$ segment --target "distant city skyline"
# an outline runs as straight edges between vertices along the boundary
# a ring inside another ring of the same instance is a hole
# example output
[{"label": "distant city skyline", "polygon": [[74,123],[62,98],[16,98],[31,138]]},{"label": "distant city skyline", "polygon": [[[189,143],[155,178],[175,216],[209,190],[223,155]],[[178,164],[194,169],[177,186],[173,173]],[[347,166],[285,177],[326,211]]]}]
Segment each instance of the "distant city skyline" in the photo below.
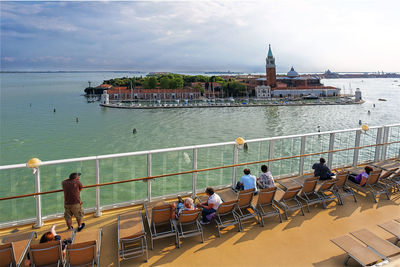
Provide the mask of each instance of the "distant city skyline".
[{"label": "distant city skyline", "polygon": [[397,33],[400,23],[399,13],[400,1],[390,0],[334,0],[329,2],[313,0],[285,1],[145,1],[140,2],[88,1],[44,2],[0,1],[1,71],[112,70],[189,72],[204,71],[226,71],[252,73],[264,73],[268,44],[271,44],[279,74],[286,72],[293,66],[299,72],[322,72],[328,69],[337,72],[400,72],[400,37]]}]

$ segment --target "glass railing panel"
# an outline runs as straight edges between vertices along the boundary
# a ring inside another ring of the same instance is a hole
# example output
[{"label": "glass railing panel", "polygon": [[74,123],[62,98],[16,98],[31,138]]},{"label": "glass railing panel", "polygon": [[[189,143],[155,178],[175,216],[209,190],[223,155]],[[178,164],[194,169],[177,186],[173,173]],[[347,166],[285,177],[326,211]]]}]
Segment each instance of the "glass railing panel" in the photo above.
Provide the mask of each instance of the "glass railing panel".
[{"label": "glass railing panel", "polygon": [[[247,146],[239,146],[238,153],[238,163],[244,163],[248,162],[249,163],[257,161],[265,160],[269,160],[269,141],[262,141],[260,142],[256,142],[248,143]],[[251,173],[257,177],[259,177],[261,165],[267,165],[268,167],[268,162],[265,163],[255,164],[251,164],[244,166],[238,167],[237,178],[238,181],[243,174],[243,170],[248,167],[251,171]]]},{"label": "glass railing panel", "polygon": [[314,172],[313,171],[312,167],[314,163],[319,162],[319,158],[322,157],[328,160],[328,154],[326,153],[322,154],[318,154],[319,152],[328,151],[329,151],[329,145],[330,135],[328,134],[323,134],[319,135],[307,136],[306,140],[305,149],[305,154],[308,154],[317,153],[317,154],[310,156],[306,157],[304,161],[304,173]]},{"label": "glass railing panel", "polygon": [[[275,140],[273,146],[273,158],[282,158],[294,156],[299,156],[301,151],[301,138],[289,138],[285,139]],[[299,157],[296,158],[284,159],[276,161],[270,162],[270,170],[274,176],[280,177],[298,174],[300,161]]]},{"label": "glass railing panel", "polygon": [[[400,143],[395,143],[387,146],[387,158],[396,158],[400,156]],[[400,126],[395,126],[397,127],[393,127],[389,128],[388,143],[398,141],[400,141]]]},{"label": "glass railing panel", "polygon": [[[138,178],[147,177],[147,155],[139,155],[137,156],[129,156],[117,158],[101,159],[99,161],[99,170],[100,183],[113,182]],[[130,182],[100,187],[100,200],[101,206],[137,200],[143,199],[147,197],[147,183],[142,181],[137,181],[133,182]]]},{"label": "glass railing panel", "polygon": [[[33,174],[31,169],[25,168],[17,168],[19,169],[0,170],[0,179],[1,183],[0,190],[0,197],[7,197],[33,193],[35,192],[35,177]],[[27,197],[23,198],[1,201],[0,206],[0,223],[21,220],[30,218],[34,218],[36,216],[35,201],[34,197]]]},{"label": "glass railing panel", "polygon": [[[176,151],[152,154],[152,175],[158,175],[183,172],[193,170],[193,150],[183,150],[181,151]],[[167,195],[176,194],[180,192],[186,192],[192,190],[192,174],[187,174],[177,175],[166,177],[154,179],[151,184],[152,186],[152,197]]]},{"label": "glass railing panel", "polygon": [[[355,141],[355,136],[356,132],[354,131],[350,131],[352,132],[346,132],[336,133],[335,135],[334,146],[334,150],[337,150],[350,148],[354,147]],[[353,165],[354,150],[350,149],[347,150],[341,151],[333,153],[333,157],[332,168],[342,167],[347,166]]]},{"label": "glass railing panel", "polygon": [[[362,131],[360,138],[360,147],[365,146],[372,145],[376,144],[378,129],[376,128],[366,131]],[[371,161],[374,161],[375,155],[376,146],[373,146],[369,147],[363,148],[359,150],[359,155],[358,162],[359,164]]]}]

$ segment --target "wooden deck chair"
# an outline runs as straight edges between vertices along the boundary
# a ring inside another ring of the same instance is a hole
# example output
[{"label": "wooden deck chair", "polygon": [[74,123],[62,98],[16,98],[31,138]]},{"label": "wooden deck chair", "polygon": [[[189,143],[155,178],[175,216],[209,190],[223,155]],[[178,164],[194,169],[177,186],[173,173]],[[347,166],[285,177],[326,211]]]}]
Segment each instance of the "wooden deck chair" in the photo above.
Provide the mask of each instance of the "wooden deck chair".
[{"label": "wooden deck chair", "polygon": [[201,235],[201,242],[204,243],[204,239],[202,227],[199,221],[201,215],[201,211],[200,209],[196,209],[194,210],[182,210],[178,218],[178,220],[173,220],[173,222],[178,232],[178,249],[180,246],[180,238],[184,238],[199,235]]},{"label": "wooden deck chair", "polygon": [[383,239],[366,229],[362,229],[357,231],[351,232],[351,234],[362,242],[364,243],[370,248],[380,255],[388,259],[395,256],[400,255],[400,248],[388,241],[384,239]]},{"label": "wooden deck chair", "polygon": [[178,242],[178,235],[174,225],[171,218],[171,212],[172,212],[170,204],[165,204],[157,205],[153,207],[150,203],[145,203],[144,208],[145,206],[145,211],[150,233],[151,247],[152,251],[154,247],[153,241],[156,239],[164,238],[172,236],[175,236],[176,241],[175,242],[177,246]]},{"label": "wooden deck chair", "polygon": [[226,189],[219,190],[216,192],[224,202],[226,202],[236,200],[238,199],[238,193],[236,192],[231,188],[224,188]]},{"label": "wooden deck chair", "polygon": [[259,218],[260,223],[263,228],[264,226],[264,218],[276,215],[279,215],[280,222],[282,222],[282,217],[280,211],[275,205],[273,201],[277,189],[276,187],[272,187],[270,188],[266,188],[259,190],[258,197],[258,199],[255,206],[255,210]]},{"label": "wooden deck chair", "polygon": [[338,173],[336,176],[336,180],[335,189],[337,194],[339,198],[339,202],[342,206],[343,204],[343,197],[350,196],[352,196],[353,197],[355,202],[357,202],[357,199],[354,190],[350,187],[347,184],[348,179],[349,171],[345,171]]},{"label": "wooden deck chair", "polygon": [[148,259],[148,255],[146,234],[144,226],[143,219],[142,215],[140,211],[134,211],[118,215],[117,220],[118,249],[118,266],[120,265],[120,261],[130,259],[144,255],[145,255],[147,263]]},{"label": "wooden deck chair", "polygon": [[296,210],[301,209],[302,215],[305,216],[302,203],[297,199],[297,195],[301,190],[302,188],[303,187],[300,186],[296,187],[290,188],[285,191],[278,189],[275,194],[275,198],[274,200],[284,211],[285,217],[288,221],[288,217],[287,212]]},{"label": "wooden deck chair", "polygon": [[30,244],[30,254],[31,266],[35,267],[36,266],[64,266],[64,259],[62,253],[62,246],[61,239],[57,241],[52,241],[44,243],[36,244]]},{"label": "wooden deck chair", "polygon": [[315,203],[320,203],[323,201],[319,194],[315,191],[318,180],[318,177],[312,177],[304,180],[304,182],[302,186],[302,189],[298,195],[299,198],[305,202],[306,202],[308,212],[310,213],[310,210],[309,205]]},{"label": "wooden deck chair", "polygon": [[317,186],[317,190],[316,192],[320,197],[322,201],[323,207],[325,210],[326,206],[326,202],[328,201],[332,201],[336,199],[337,199],[339,204],[341,203],[340,201],[340,197],[335,189],[335,184],[336,184],[338,180],[336,179],[332,179],[330,180],[324,180],[322,184]]},{"label": "wooden deck chair", "polygon": [[27,252],[29,247],[32,240],[36,235],[36,232],[28,232],[30,233],[15,234],[7,236],[2,239],[2,245],[0,245],[0,266],[20,266]]},{"label": "wooden deck chair", "polygon": [[379,255],[372,250],[364,246],[349,236],[348,235],[344,235],[331,240],[332,242],[347,253],[347,257],[344,263],[346,266],[351,257],[356,261],[363,266],[370,266],[375,264],[384,260],[384,258]]},{"label": "wooden deck chair", "polygon": [[234,200],[230,201],[221,203],[217,210],[215,214],[215,221],[217,225],[218,231],[218,237],[220,237],[221,236],[220,231],[221,228],[226,227],[232,225],[238,225],[238,231],[242,231],[241,222],[239,216],[235,211],[236,205],[237,207],[237,200]]},{"label": "wooden deck chair", "polygon": [[241,223],[245,220],[253,218],[257,216],[257,214],[255,210],[255,208],[252,204],[252,202],[254,194],[254,189],[247,189],[249,190],[245,190],[239,191],[238,198],[238,202],[236,208],[237,213],[239,216]]},{"label": "wooden deck chair", "polygon": [[67,245],[66,254],[66,266],[70,267],[77,266],[89,266],[87,265],[95,266],[93,265],[99,266],[100,256],[101,242],[102,232],[102,228],[98,229],[90,230],[83,233],[77,233],[74,239],[74,243]]},{"label": "wooden deck chair", "polygon": [[389,192],[386,186],[379,182],[381,173],[382,173],[382,170],[376,170],[371,172],[369,176],[365,185],[366,186],[360,186],[359,184],[349,181],[348,182],[349,185],[358,190],[361,191],[371,192],[373,196],[375,203],[377,203],[376,195],[377,196],[382,194],[386,194],[387,198],[390,199],[390,198]]},{"label": "wooden deck chair", "polygon": [[382,224],[377,225],[391,234],[396,237],[394,244],[397,244],[400,240],[400,223],[397,222],[393,220],[391,221],[389,221]]}]

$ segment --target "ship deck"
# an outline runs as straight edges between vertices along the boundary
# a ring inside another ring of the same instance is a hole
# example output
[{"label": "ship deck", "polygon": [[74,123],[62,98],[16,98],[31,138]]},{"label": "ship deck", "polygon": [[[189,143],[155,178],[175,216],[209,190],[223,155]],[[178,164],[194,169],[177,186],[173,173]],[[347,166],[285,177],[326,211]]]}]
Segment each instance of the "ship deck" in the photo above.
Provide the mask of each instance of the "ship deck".
[{"label": "ship deck", "polygon": [[[154,250],[149,250],[149,259],[146,264],[144,256],[122,261],[120,266],[207,266],[211,265],[230,266],[343,266],[347,254],[329,240],[334,238],[362,228],[366,228],[387,240],[394,241],[393,236],[381,229],[377,225],[400,217],[400,194],[396,193],[389,200],[383,195],[378,199],[378,203],[374,203],[372,196],[368,195],[357,194],[358,203],[350,197],[344,198],[344,205],[338,205],[335,201],[328,204],[327,209],[323,209],[321,204],[311,205],[311,214],[305,210],[305,217],[298,211],[289,213],[289,220],[284,220],[280,224],[277,216],[264,219],[266,225],[262,228],[255,219],[243,223],[243,232],[238,232],[236,227],[232,226],[222,230],[221,237],[217,237],[217,227],[213,223],[203,226],[205,242],[201,244],[199,236],[181,239],[181,248],[175,248],[174,237],[166,238],[154,241]],[[80,234],[90,229],[103,228],[103,233],[101,251],[100,266],[118,266],[117,245],[117,215],[130,211],[142,209],[142,205],[127,207],[103,212],[101,217],[95,218],[92,213],[85,216],[86,227]],[[67,228],[62,218],[46,222],[42,228],[36,229],[38,236],[34,242],[38,242],[40,236],[50,228],[54,222],[57,226],[57,230],[61,231]],[[32,231],[32,225],[26,225],[16,228],[0,229],[0,237],[11,233]],[[396,259],[386,266],[400,266],[400,259]],[[349,266],[359,266],[355,261],[349,260]]]}]

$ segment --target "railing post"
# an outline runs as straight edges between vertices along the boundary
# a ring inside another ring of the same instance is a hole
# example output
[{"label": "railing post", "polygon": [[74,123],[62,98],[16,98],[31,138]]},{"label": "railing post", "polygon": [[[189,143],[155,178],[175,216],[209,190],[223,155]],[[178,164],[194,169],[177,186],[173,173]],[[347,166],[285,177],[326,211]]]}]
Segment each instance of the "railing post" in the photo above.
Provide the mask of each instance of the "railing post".
[{"label": "railing post", "polygon": [[[35,196],[36,202],[36,223],[34,226],[34,228],[39,228],[43,226],[42,216],[41,205],[41,195],[37,195]],[[39,193],[41,192],[40,179],[40,168],[38,167],[36,168],[35,177],[35,193]]]},{"label": "railing post", "polygon": [[[235,144],[234,147],[233,164],[237,164],[238,162],[238,145]],[[233,167],[232,182],[232,186],[235,187],[236,185],[236,179],[237,171],[237,167]]]},{"label": "railing post", "polygon": [[[302,136],[301,139],[300,155],[304,155],[305,151],[306,140],[306,136]],[[300,157],[299,166],[299,175],[303,175],[304,171],[304,157],[302,157],[304,156]]]},{"label": "railing post", "polygon": [[[152,158],[150,153],[148,154],[147,155],[147,176],[151,176],[152,174],[151,166],[152,164]],[[147,182],[147,199],[150,203],[151,199],[151,179],[148,179]]]},{"label": "railing post", "polygon": [[376,141],[375,152],[374,161],[377,162],[380,160],[381,145],[382,143],[382,134],[383,128],[378,128],[377,131]]},{"label": "railing post", "polygon": [[[100,217],[102,213],[101,212],[100,191],[100,187],[98,186],[96,186],[96,213],[95,211],[94,217]],[[99,159],[96,159],[96,184],[100,184],[100,174]]]},{"label": "railing post", "polygon": [[384,126],[383,141],[384,145],[382,146],[382,150],[381,159],[384,160],[386,159],[387,155],[387,146],[389,146],[384,143],[387,143],[389,140],[389,136],[390,128],[386,126]]},{"label": "railing post", "polygon": [[[353,165],[355,168],[358,164],[359,149],[357,147],[355,150],[354,148]],[[357,130],[356,133],[355,141],[355,145],[353,146],[358,147],[360,146],[360,144],[361,130]]]},{"label": "railing post", "polygon": [[[270,139],[269,144],[268,159],[270,159],[274,157],[273,154],[274,156],[274,142],[275,141],[271,140]],[[268,167],[271,172],[272,172],[272,168],[273,162],[269,161],[271,162],[268,162]]]},{"label": "railing post", "polygon": [[[197,177],[197,172],[193,172],[192,175],[192,196],[195,197],[196,195]],[[198,150],[199,149],[195,148],[193,150],[193,170],[197,170],[197,154]]]},{"label": "railing post", "polygon": [[[332,151],[334,149],[335,133],[330,133],[329,145],[329,149],[327,150]],[[332,165],[333,158],[333,154],[334,153],[330,152],[328,154],[328,163],[327,165],[329,169],[331,169],[333,164]]]}]

